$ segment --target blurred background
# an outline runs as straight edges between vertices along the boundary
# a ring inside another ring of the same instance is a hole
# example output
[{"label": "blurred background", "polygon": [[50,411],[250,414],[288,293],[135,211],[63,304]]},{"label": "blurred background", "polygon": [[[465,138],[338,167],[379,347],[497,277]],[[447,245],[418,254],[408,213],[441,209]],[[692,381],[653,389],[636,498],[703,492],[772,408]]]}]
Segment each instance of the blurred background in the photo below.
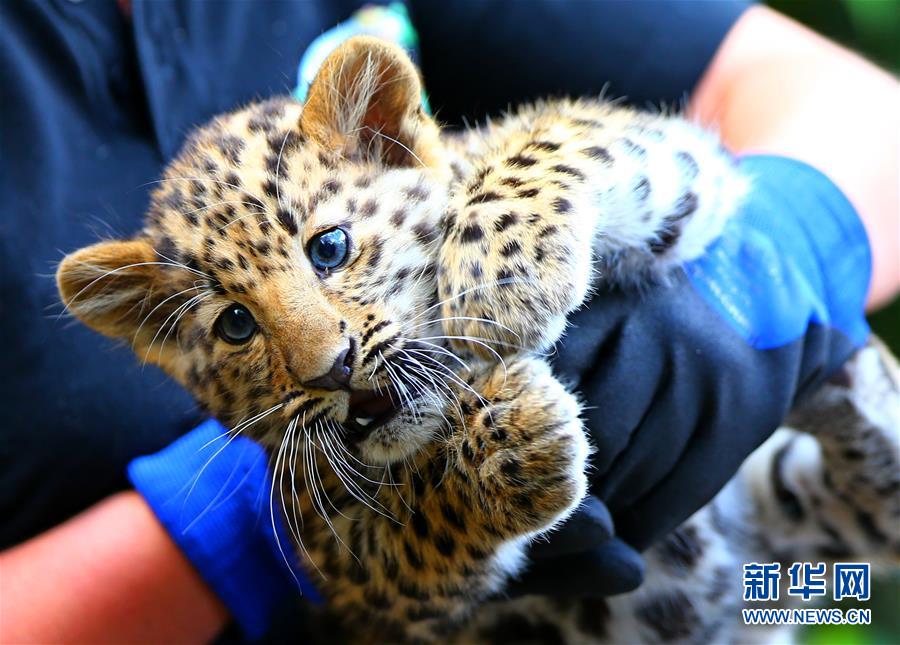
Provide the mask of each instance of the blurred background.
[{"label": "blurred background", "polygon": [[[818,32],[854,50],[897,75],[900,71],[900,0],[768,0],[767,5],[807,25]],[[800,642],[813,645],[881,645],[900,644],[900,574],[896,573],[875,578],[872,583],[872,600],[861,605],[872,609],[872,626],[820,626],[808,629],[800,636]],[[895,354],[900,355],[900,300],[869,317],[874,331],[889,344]],[[838,606],[844,609],[854,606],[843,600]],[[888,145],[900,145],[900,142],[888,142]]]}]

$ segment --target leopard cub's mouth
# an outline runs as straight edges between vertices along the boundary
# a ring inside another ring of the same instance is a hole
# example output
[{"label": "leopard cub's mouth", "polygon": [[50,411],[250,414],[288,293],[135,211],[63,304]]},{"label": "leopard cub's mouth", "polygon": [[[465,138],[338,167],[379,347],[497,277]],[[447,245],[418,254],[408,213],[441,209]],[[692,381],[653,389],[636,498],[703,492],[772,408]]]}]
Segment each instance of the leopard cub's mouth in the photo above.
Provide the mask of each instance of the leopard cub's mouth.
[{"label": "leopard cub's mouth", "polygon": [[401,396],[392,388],[385,388],[380,391],[370,390],[351,390],[346,422],[342,424],[351,434],[352,438],[358,441],[366,438],[374,431],[391,421],[403,408]]}]

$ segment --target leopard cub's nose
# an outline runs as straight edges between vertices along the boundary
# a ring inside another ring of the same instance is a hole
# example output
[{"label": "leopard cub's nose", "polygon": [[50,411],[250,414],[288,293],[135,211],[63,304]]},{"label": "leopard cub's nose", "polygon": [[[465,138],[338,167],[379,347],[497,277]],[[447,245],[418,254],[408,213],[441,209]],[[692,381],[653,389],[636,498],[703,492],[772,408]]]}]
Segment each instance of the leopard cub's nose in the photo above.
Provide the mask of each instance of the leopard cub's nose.
[{"label": "leopard cub's nose", "polygon": [[342,389],[349,390],[356,350],[356,341],[351,336],[348,346],[338,354],[328,372],[302,383],[303,386],[313,388],[323,389],[333,391]]}]

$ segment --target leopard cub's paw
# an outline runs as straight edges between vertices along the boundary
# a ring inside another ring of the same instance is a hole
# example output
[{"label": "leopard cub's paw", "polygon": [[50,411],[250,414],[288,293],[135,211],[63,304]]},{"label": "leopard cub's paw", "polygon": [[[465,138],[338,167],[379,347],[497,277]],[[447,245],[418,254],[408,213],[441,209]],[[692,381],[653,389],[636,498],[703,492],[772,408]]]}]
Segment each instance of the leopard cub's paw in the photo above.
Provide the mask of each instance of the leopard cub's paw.
[{"label": "leopard cub's paw", "polygon": [[487,404],[474,411],[467,425],[466,444],[462,450],[476,461],[480,480],[485,483],[488,494],[503,502],[508,519],[515,525],[514,532],[521,533],[543,530],[568,516],[586,494],[587,482],[585,471],[590,450],[580,417],[580,407],[574,396],[554,377],[546,361],[530,358],[523,358],[509,362],[505,370],[502,365],[495,366],[477,387]]}]

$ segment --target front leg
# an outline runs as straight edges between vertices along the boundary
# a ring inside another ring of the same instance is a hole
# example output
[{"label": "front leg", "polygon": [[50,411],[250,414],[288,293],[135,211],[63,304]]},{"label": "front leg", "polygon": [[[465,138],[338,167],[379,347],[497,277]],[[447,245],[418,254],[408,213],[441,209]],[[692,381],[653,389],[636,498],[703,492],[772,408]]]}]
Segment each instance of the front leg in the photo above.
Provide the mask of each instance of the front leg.
[{"label": "front leg", "polygon": [[681,119],[640,113],[597,102],[553,102],[525,109],[483,132],[490,151],[472,163],[470,179],[455,189],[445,221],[446,231],[439,258],[439,284],[443,319],[457,349],[468,348],[485,357],[492,350],[508,355],[520,348],[544,350],[562,335],[566,315],[583,303],[593,282],[640,284],[698,256],[721,231],[727,218],[735,211],[746,188],[729,155],[712,136]]},{"label": "front leg", "polygon": [[567,517],[586,493],[585,470],[589,449],[578,415],[580,406],[541,362],[523,358],[510,363],[506,371],[500,366],[484,366],[485,372],[471,381],[472,391],[459,392],[461,416],[455,420],[448,437],[394,476],[397,486],[385,488],[378,499],[402,522],[369,511],[361,521],[351,522],[339,517],[336,526],[345,533],[344,542],[354,546],[358,561],[333,540],[323,541],[330,553],[317,553],[318,562],[333,568],[325,587],[329,611],[336,617],[350,617],[343,623],[352,631],[379,632],[388,640],[434,641],[453,630],[477,605],[501,589],[506,579],[521,568],[528,539]]},{"label": "front leg", "polygon": [[798,555],[895,563],[900,556],[900,367],[890,352],[878,339],[872,338],[836,374],[789,415],[783,428],[746,461],[741,472],[755,503],[758,525],[766,527],[766,543],[776,556],[787,560]]}]

